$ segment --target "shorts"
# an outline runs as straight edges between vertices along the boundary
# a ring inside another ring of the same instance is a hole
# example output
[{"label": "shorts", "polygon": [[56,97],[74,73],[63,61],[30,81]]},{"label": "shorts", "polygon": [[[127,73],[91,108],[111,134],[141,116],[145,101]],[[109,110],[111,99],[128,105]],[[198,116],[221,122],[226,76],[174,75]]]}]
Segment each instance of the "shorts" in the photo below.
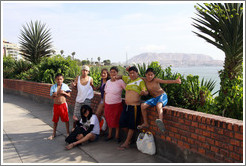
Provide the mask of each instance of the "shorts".
[{"label": "shorts", "polygon": [[68,122],[69,120],[68,112],[68,108],[67,103],[62,103],[64,104],[54,104],[53,107],[53,117],[52,121],[56,123],[58,123],[59,119],[60,116],[62,122]]},{"label": "shorts", "polygon": [[89,140],[87,141],[91,142],[94,142],[98,140],[99,139],[99,135],[97,134],[91,133],[95,135],[95,139],[93,141]]},{"label": "shorts", "polygon": [[120,126],[120,128],[124,128],[133,129],[133,130],[137,128],[137,127],[140,123],[141,117],[141,109],[140,105],[124,105],[123,107],[123,111],[122,111],[119,124]]},{"label": "shorts", "polygon": [[163,104],[163,107],[166,106],[166,105],[168,101],[167,95],[168,94],[164,93],[163,94],[157,97],[153,98],[150,99],[144,102],[145,103],[152,106],[156,106],[159,102]]},{"label": "shorts", "polygon": [[82,103],[75,102],[74,111],[73,115],[77,117],[79,120],[81,117],[81,113],[80,112],[81,108],[83,105],[87,105],[90,106],[91,104],[91,99],[84,99],[86,100]]}]

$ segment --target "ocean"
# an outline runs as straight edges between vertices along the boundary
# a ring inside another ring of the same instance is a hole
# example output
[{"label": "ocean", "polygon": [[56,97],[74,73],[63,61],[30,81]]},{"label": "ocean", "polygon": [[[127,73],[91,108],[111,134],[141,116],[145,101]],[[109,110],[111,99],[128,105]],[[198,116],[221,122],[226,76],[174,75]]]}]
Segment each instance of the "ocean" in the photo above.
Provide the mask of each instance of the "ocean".
[{"label": "ocean", "polygon": [[[206,81],[207,80],[211,79],[217,82],[216,83],[214,90],[211,92],[213,93],[219,90],[220,88],[220,80],[218,71],[224,68],[222,67],[211,67],[203,66],[199,67],[195,66],[197,67],[171,67],[172,71],[172,73],[178,72],[179,73],[182,75],[186,76],[185,77],[190,74],[194,75],[198,75],[199,76],[199,80],[201,81],[203,77]],[[217,93],[215,96],[216,96],[219,94]]]}]

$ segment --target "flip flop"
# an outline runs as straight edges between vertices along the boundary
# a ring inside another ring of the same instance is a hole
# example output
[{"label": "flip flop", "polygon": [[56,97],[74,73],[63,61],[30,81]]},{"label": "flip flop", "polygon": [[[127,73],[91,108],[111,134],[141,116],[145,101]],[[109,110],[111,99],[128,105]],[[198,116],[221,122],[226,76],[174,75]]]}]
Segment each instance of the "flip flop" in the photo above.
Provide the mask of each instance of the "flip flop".
[{"label": "flip flop", "polygon": [[160,130],[160,131],[164,132],[165,131],[164,122],[163,124],[162,120],[158,119],[157,118],[155,122],[156,124]]}]

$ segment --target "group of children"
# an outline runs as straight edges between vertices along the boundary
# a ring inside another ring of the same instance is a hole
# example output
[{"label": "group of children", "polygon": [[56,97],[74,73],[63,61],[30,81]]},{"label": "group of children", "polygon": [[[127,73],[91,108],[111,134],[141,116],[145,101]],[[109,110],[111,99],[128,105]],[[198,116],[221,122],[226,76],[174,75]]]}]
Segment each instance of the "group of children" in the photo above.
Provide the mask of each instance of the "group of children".
[{"label": "group of children", "polygon": [[[119,144],[121,141],[119,136],[120,128],[121,128],[126,132],[127,136],[123,144],[120,145],[119,149],[123,149],[128,148],[135,130],[149,127],[146,109],[151,106],[156,106],[159,117],[155,122],[161,131],[165,130],[163,122],[163,112],[162,108],[166,105],[168,100],[165,91],[160,87],[160,83],[167,84],[175,83],[180,84],[181,82],[180,78],[173,80],[162,80],[155,77],[155,71],[151,68],[147,68],[145,76],[147,77],[140,78],[138,74],[138,69],[134,66],[126,68],[129,76],[122,76],[118,75],[118,67],[111,67],[109,73],[107,69],[102,69],[101,74],[101,84],[99,88],[94,88],[92,77],[88,76],[90,70],[88,66],[84,65],[81,70],[82,72],[81,76],[77,76],[75,80],[72,84],[78,91],[74,108],[73,121],[74,119],[72,133],[69,133],[69,127],[68,110],[66,102],[66,97],[70,97],[70,93],[71,91],[67,85],[63,83],[64,77],[60,74],[56,75],[56,84],[53,85],[50,90],[50,95],[54,98],[53,115],[53,120],[54,124],[53,133],[48,139],[53,139],[56,135],[56,129],[59,117],[61,117],[61,121],[65,122],[68,136],[65,141],[69,143],[65,148],[70,149],[77,145],[87,141],[94,141],[98,139],[100,131],[99,121],[104,111],[104,115],[108,126],[108,135],[106,141],[113,139],[112,132],[113,128],[115,128],[115,139]],[[93,90],[97,89],[100,89],[101,95],[101,100],[95,114],[93,112],[90,106],[91,104],[91,100],[94,96]],[[150,94],[153,98],[141,103],[141,96]],[[125,90],[125,104],[122,103],[122,91]],[[143,124],[139,125],[141,121],[141,114],[143,117]]]}]

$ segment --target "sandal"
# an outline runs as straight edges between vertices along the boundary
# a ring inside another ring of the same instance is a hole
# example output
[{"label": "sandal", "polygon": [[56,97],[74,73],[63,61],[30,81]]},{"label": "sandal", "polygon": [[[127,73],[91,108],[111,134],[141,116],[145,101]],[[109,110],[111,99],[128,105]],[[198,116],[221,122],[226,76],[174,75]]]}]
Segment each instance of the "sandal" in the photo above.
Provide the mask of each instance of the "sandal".
[{"label": "sandal", "polygon": [[156,122],[156,124],[160,130],[160,131],[164,132],[165,130],[164,124],[161,119],[156,119],[155,124]]},{"label": "sandal", "polygon": [[117,148],[119,150],[125,150],[129,148],[129,145],[126,145],[126,146],[122,144],[122,145]]},{"label": "sandal", "polygon": [[142,124],[143,125],[138,125],[137,128],[139,130],[145,129],[149,127],[149,126],[150,125],[146,126]]}]

